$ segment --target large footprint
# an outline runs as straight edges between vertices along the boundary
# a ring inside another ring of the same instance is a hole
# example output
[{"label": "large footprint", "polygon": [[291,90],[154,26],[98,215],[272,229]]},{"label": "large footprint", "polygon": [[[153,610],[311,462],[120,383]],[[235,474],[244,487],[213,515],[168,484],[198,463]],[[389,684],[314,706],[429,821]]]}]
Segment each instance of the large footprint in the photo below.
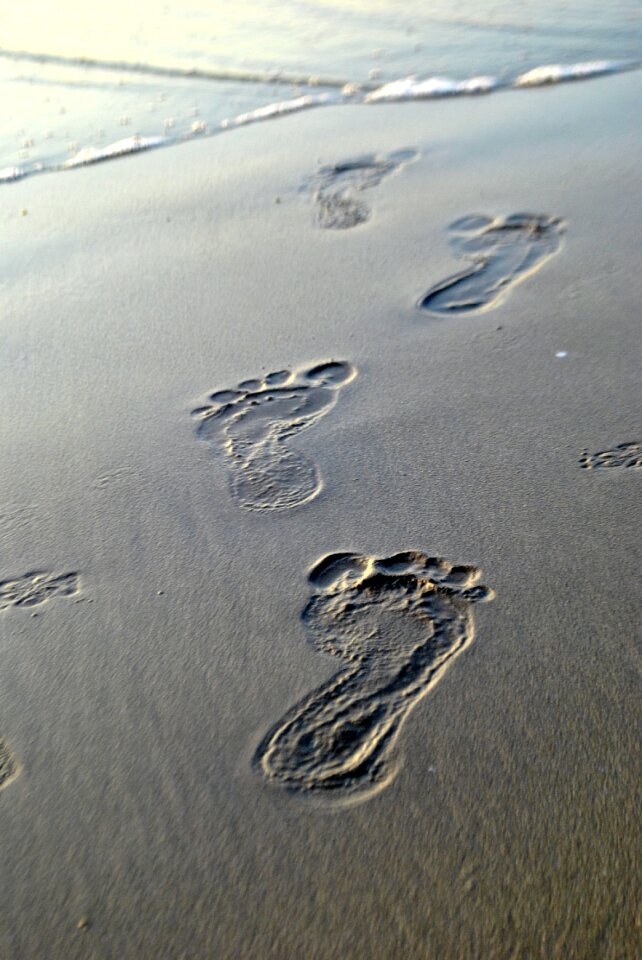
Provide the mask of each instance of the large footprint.
[{"label": "large footprint", "polygon": [[385,558],[343,553],[327,556],[312,569],[309,579],[316,591],[303,611],[303,620],[315,649],[345,660],[348,666],[289,710],[261,742],[253,760],[267,780],[296,793],[342,802],[362,800],[391,782],[398,770],[393,758],[394,747],[406,717],[422,697],[432,688],[455,658],[473,641],[474,631],[470,603],[492,599],[494,592],[476,583],[481,572],[471,566],[454,566],[443,560],[412,551]]},{"label": "large footprint", "polygon": [[585,469],[622,468],[629,468],[638,469],[642,468],[642,442],[627,442],[618,445],[613,449],[601,451],[591,455],[585,449],[580,460],[580,465]]},{"label": "large footprint", "polygon": [[299,452],[289,449],[287,442],[293,435],[311,426],[335,405],[340,388],[356,376],[356,368],[347,362],[332,361],[312,367],[296,375],[286,370],[269,374],[262,379],[242,382],[233,390],[218,391],[210,395],[208,404],[191,412],[198,418],[197,436],[223,455],[229,472],[229,486],[232,497],[241,506],[251,510],[292,508],[313,500],[321,488],[321,480],[316,464]]},{"label": "large footprint", "polygon": [[560,218],[536,214],[520,213],[503,218],[493,218],[482,215],[473,215],[457,221],[450,226],[452,247],[457,255],[472,262],[466,269],[434,286],[419,303],[420,307],[436,314],[458,314],[484,311],[495,307],[512,287],[534,272],[559,250],[565,224]]},{"label": "large footprint", "polygon": [[311,183],[312,193],[316,206],[316,219],[319,226],[325,229],[347,229],[367,221],[371,215],[371,209],[361,195],[363,191],[378,185],[385,178],[418,157],[418,153],[413,150],[400,150],[387,155],[368,155],[326,166],[320,168],[316,176]]}]

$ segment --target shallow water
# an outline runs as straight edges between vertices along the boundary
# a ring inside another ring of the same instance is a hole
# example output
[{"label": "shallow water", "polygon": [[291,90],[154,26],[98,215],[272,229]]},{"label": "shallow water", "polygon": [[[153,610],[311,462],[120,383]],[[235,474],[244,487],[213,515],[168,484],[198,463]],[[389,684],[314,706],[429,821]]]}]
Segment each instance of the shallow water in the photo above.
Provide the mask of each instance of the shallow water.
[{"label": "shallow water", "polygon": [[432,0],[428,6],[420,0],[320,0],[316,2],[227,0],[209,3],[196,0],[160,5],[144,0],[134,5],[120,1],[100,9],[100,14],[80,0],[62,0],[53,7],[50,0],[40,0],[25,7],[15,5],[3,14],[3,48],[66,56],[153,63],[185,68],[226,68],[230,70],[274,70],[337,75],[349,80],[366,79],[371,69],[379,69],[387,79],[411,72],[445,72],[464,77],[471,72],[495,72],[521,63],[525,68],[553,60],[564,62],[607,57],[617,59],[640,55],[634,28],[639,25],[640,9],[636,0],[615,0],[607,4],[593,0],[523,0],[518,4],[511,0]]},{"label": "shallow water", "polygon": [[[270,105],[284,103],[297,109],[296,98],[310,96],[300,107],[335,101],[344,84],[361,85],[358,95],[407,76],[465,79],[482,74],[496,78],[499,85],[544,64],[575,64],[598,59],[616,63],[639,59],[640,10],[636,0],[621,0],[604,5],[593,0],[500,2],[435,0],[428,13],[422,0],[372,2],[368,0],[331,0],[252,3],[248,0],[223,0],[208,5],[194,0],[160,6],[147,0],[133,6],[120,1],[96,11],[79,0],[40,0],[27,6],[13,5],[3,15],[0,79],[5,90],[5,106],[0,123],[0,181],[64,165],[90,161],[112,144],[111,156],[167,139],[168,143],[235,125],[238,116],[245,121],[279,115]],[[472,92],[439,82],[420,89],[432,95]],[[417,95],[417,84],[405,84],[404,95]]]}]

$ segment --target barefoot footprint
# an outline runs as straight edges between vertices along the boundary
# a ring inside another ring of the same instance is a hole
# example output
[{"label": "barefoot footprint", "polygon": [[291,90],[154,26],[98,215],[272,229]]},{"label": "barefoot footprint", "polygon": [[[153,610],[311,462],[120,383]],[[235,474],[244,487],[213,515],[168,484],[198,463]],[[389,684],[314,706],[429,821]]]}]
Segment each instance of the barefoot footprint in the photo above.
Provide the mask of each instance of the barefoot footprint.
[{"label": "barefoot footprint", "polygon": [[251,510],[292,508],[313,500],[321,488],[321,481],[317,465],[301,453],[289,449],[286,443],[292,436],[313,425],[336,404],[339,389],[356,376],[356,369],[348,362],[330,361],[305,370],[296,375],[286,370],[269,374],[262,379],[241,382],[236,389],[219,391],[210,395],[208,404],[191,412],[198,419],[197,436],[223,455],[229,472],[229,487],[232,497],[239,505]]},{"label": "barefoot footprint", "polygon": [[456,254],[472,263],[466,269],[434,286],[419,303],[420,307],[434,313],[443,314],[457,314],[484,311],[495,307],[512,287],[533,273],[560,249],[564,223],[560,218],[526,213],[519,213],[503,218],[493,218],[483,215],[472,215],[456,221],[449,228],[452,233],[451,245]]},{"label": "barefoot footprint", "polygon": [[254,765],[269,782],[283,786],[291,792],[341,802],[362,800],[391,782],[399,769],[392,754],[406,716],[444,673],[448,666],[473,641],[474,631],[470,603],[493,599],[493,591],[477,583],[481,572],[472,566],[454,566],[440,558],[429,558],[420,552],[411,551],[384,558],[345,553],[332,554],[318,562],[308,577],[316,591],[301,616],[315,649],[346,661],[346,667],[288,711],[263,739],[254,757]]},{"label": "barefoot footprint", "polygon": [[625,442],[610,450],[601,451],[591,455],[585,449],[580,460],[580,465],[585,469],[622,468],[630,468],[637,469],[642,468],[642,442]]},{"label": "barefoot footprint", "polygon": [[45,572],[31,572],[17,578],[0,582],[0,611],[12,607],[32,607],[43,603],[51,598],[72,595],[78,592],[80,582],[78,574],[74,572],[56,576]]},{"label": "barefoot footprint", "polygon": [[400,150],[387,155],[368,155],[327,166],[321,167],[312,182],[313,198],[317,207],[316,219],[319,226],[325,229],[348,229],[368,220],[372,214],[370,208],[360,195],[365,190],[376,186],[385,178],[418,157],[418,153],[413,150]]}]

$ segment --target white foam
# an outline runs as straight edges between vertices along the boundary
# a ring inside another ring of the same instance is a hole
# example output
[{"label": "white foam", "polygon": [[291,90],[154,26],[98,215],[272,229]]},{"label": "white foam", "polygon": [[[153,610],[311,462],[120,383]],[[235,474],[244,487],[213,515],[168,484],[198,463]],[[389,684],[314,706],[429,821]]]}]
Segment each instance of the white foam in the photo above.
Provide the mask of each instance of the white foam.
[{"label": "white foam", "polygon": [[162,145],[170,141],[165,137],[148,137],[132,136],[115,142],[104,147],[87,147],[82,149],[73,157],[63,163],[62,167],[66,169],[86,165],[121,156],[138,152]]},{"label": "white foam", "polygon": [[[559,64],[542,65],[518,75],[512,80],[503,78],[511,75],[503,71],[502,79],[487,75],[474,76],[464,81],[441,76],[420,77],[413,75],[391,81],[366,92],[367,84],[312,78],[300,82],[321,84],[332,88],[329,92],[309,93],[286,100],[271,103],[222,121],[221,126],[196,118],[189,131],[180,136],[168,135],[177,122],[171,115],[165,121],[166,136],[131,136],[103,147],[85,147],[61,164],[53,157],[47,161],[32,162],[23,166],[9,166],[0,169],[0,184],[6,184],[43,171],[75,168],[105,160],[129,155],[162,145],[181,142],[195,136],[209,136],[220,131],[279,117],[319,106],[342,104],[366,104],[477,95],[510,89],[526,89],[568,81],[577,81],[642,68],[642,61],[594,60],[567,65]],[[266,81],[268,76],[249,74],[220,74],[215,71],[210,73],[197,72],[189,76],[213,79],[228,79]],[[142,72],[154,72],[156,68],[142,66]],[[0,58],[5,55],[0,49]]]},{"label": "white foam", "polygon": [[227,128],[240,126],[311,108],[317,106],[341,102],[342,96],[336,93],[324,93],[320,94],[306,95],[297,98],[273,103],[249,112],[241,114],[234,118],[223,120],[220,127]]},{"label": "white foam", "polygon": [[14,181],[19,179],[26,175],[26,171],[22,168],[13,166],[0,169],[0,183]]},{"label": "white foam", "polygon": [[581,62],[569,65],[554,64],[537,67],[517,77],[513,85],[519,87],[536,86],[582,79],[618,71],[622,69],[623,64],[617,61],[602,60],[598,61]]},{"label": "white foam", "polygon": [[471,95],[491,92],[500,85],[499,79],[492,76],[476,76],[464,81],[460,81],[445,77],[434,76],[420,81],[417,76],[409,76],[404,78],[391,82],[369,93],[365,98],[365,103],[398,101],[402,100],[436,98],[463,95]]}]

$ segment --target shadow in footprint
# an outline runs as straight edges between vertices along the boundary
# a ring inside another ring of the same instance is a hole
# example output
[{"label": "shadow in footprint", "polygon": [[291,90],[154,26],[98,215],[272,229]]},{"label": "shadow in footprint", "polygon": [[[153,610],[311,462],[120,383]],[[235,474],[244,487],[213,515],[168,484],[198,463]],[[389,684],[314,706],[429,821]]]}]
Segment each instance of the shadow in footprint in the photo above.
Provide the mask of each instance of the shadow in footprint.
[{"label": "shadow in footprint", "polygon": [[434,286],[418,303],[421,308],[437,314],[448,315],[479,312],[493,308],[501,301],[511,288],[533,273],[559,250],[565,224],[560,218],[526,213],[521,213],[502,218],[492,218],[482,215],[468,216],[457,221],[450,226],[452,248],[457,255],[472,262],[466,269]]},{"label": "shadow in footprint", "polygon": [[340,553],[321,559],[308,576],[315,591],[301,615],[314,648],[344,660],[348,666],[296,705],[270,730],[255,752],[254,765],[270,783],[280,785],[294,793],[341,803],[361,801],[390,783],[398,771],[392,755],[404,721],[418,702],[434,685],[453,661],[474,639],[471,603],[492,599],[494,592],[477,583],[481,572],[472,566],[454,566],[440,558],[429,558],[418,552],[412,551],[386,558]]},{"label": "shadow in footprint", "polygon": [[585,449],[580,459],[581,468],[588,469],[619,468],[626,469],[630,468],[637,469],[642,468],[642,442],[625,442],[612,449],[590,454]]},{"label": "shadow in footprint", "polygon": [[78,574],[74,572],[56,576],[46,572],[31,572],[17,578],[0,582],[0,611],[12,607],[32,607],[43,603],[55,597],[71,596],[77,593],[80,587],[80,579]]},{"label": "shadow in footprint", "polygon": [[319,168],[317,174],[309,184],[316,207],[316,221],[322,229],[347,229],[367,221],[371,215],[370,207],[361,195],[364,191],[375,187],[391,174],[398,171],[418,157],[418,153],[413,150],[401,150],[385,155],[368,155]]},{"label": "shadow in footprint", "polygon": [[198,437],[211,445],[215,452],[222,454],[229,473],[229,487],[232,498],[241,506],[253,510],[273,510],[297,507],[312,500],[322,487],[317,465],[306,456],[288,447],[287,441],[296,434],[312,426],[336,404],[339,389],[356,377],[356,368],[347,362],[330,361],[295,374],[285,370],[269,374],[262,379],[243,381],[235,389],[218,391],[209,396],[209,403],[191,412],[199,421],[196,431]]}]

